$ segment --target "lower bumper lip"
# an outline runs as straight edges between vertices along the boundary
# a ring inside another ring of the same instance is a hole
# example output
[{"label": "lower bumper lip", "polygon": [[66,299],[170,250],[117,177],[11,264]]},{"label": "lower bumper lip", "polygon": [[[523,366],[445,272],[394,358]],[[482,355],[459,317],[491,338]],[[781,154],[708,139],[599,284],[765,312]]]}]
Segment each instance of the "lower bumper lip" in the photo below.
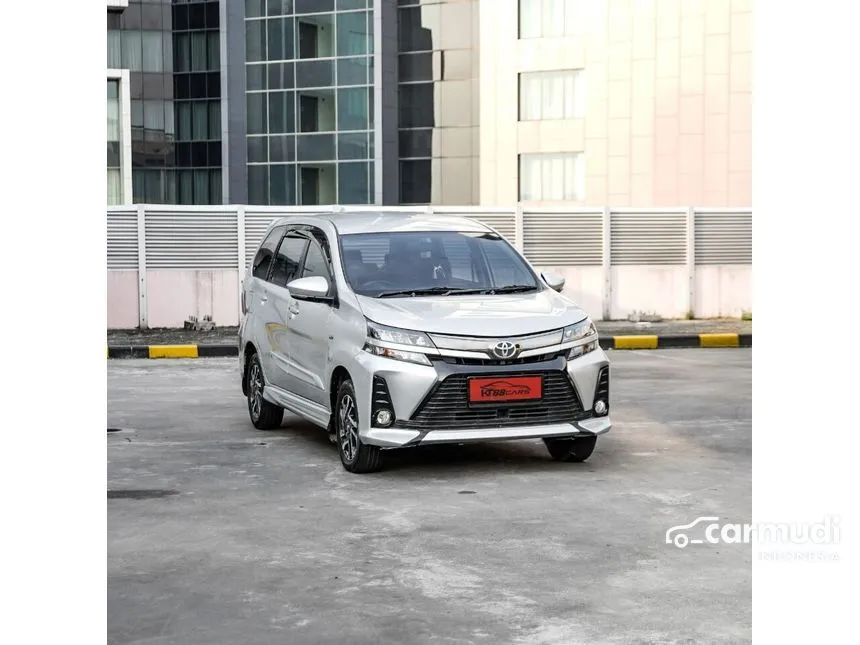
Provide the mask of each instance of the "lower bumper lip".
[{"label": "lower bumper lip", "polygon": [[480,442],[555,437],[594,436],[608,432],[612,426],[609,416],[585,419],[571,423],[505,428],[474,429],[462,430],[454,428],[446,429],[437,429],[424,433],[414,430],[392,428],[388,429],[374,428],[361,432],[361,440],[368,444],[383,447],[398,447],[447,443],[457,443]]}]

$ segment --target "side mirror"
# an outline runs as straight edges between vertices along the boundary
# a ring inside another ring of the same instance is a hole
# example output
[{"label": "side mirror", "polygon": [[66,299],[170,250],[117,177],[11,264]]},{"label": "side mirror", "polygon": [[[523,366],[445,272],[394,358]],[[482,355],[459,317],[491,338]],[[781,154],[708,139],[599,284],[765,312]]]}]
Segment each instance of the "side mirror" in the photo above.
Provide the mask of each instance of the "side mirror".
[{"label": "side mirror", "polygon": [[565,278],[558,274],[551,272],[545,272],[540,275],[549,287],[557,292],[561,293],[565,284]]},{"label": "side mirror", "polygon": [[322,299],[326,297],[329,291],[329,284],[325,277],[318,276],[303,278],[294,280],[287,284],[287,288],[292,296],[297,299]]}]

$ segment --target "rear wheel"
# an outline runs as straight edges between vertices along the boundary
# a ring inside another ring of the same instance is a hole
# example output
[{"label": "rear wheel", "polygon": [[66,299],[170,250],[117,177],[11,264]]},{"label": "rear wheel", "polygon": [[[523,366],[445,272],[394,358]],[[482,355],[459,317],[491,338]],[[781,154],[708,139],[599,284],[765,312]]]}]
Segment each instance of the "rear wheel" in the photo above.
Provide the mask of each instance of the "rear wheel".
[{"label": "rear wheel", "polygon": [[593,436],[590,437],[580,437],[569,439],[547,438],[543,441],[554,460],[567,462],[583,462],[589,458],[593,452],[596,445],[597,437]]},{"label": "rear wheel", "polygon": [[359,414],[354,386],[350,379],[346,379],[340,383],[336,399],[334,423],[336,430],[336,441],[340,457],[343,465],[346,470],[353,473],[368,473],[378,471],[382,466],[382,457],[381,450],[377,447],[361,443],[359,432]]},{"label": "rear wheel", "polygon": [[271,430],[280,427],[283,419],[284,409],[264,399],[263,394],[265,383],[261,364],[258,354],[253,354],[249,359],[247,390],[247,397],[249,414],[254,427],[261,430]]}]

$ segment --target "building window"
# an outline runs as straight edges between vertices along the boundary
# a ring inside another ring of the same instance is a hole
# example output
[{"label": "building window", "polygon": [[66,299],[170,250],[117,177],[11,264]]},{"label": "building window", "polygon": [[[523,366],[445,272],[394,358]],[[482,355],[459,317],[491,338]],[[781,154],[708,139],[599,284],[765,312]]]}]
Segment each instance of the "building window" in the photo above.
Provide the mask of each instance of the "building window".
[{"label": "building window", "polygon": [[123,200],[121,161],[121,151],[119,89],[119,81],[108,79],[107,84],[107,200],[108,205],[122,204]]},{"label": "building window", "polygon": [[585,108],[585,91],[583,74],[575,70],[526,73],[520,74],[519,90],[520,94],[520,121],[580,118],[584,116]]},{"label": "building window", "polygon": [[582,32],[582,4],[591,0],[519,0],[519,9],[520,38],[562,37],[575,35]]},{"label": "building window", "polygon": [[585,179],[583,154],[579,153],[570,153],[540,154],[521,154],[519,158],[520,171],[519,176],[520,201],[584,201],[584,183]]}]

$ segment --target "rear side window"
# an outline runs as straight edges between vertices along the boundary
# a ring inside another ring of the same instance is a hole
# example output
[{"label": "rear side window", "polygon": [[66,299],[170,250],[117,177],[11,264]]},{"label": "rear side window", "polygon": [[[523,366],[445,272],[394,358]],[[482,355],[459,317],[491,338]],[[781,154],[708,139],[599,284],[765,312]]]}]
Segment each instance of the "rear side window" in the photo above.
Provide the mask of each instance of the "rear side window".
[{"label": "rear side window", "polygon": [[285,230],[284,226],[274,227],[264,241],[253,259],[252,268],[252,276],[265,280],[268,274],[271,261],[280,240]]},{"label": "rear side window", "polygon": [[298,273],[303,254],[308,241],[305,237],[290,234],[284,238],[277,252],[270,281],[275,284],[284,287],[293,280],[299,277]]}]

